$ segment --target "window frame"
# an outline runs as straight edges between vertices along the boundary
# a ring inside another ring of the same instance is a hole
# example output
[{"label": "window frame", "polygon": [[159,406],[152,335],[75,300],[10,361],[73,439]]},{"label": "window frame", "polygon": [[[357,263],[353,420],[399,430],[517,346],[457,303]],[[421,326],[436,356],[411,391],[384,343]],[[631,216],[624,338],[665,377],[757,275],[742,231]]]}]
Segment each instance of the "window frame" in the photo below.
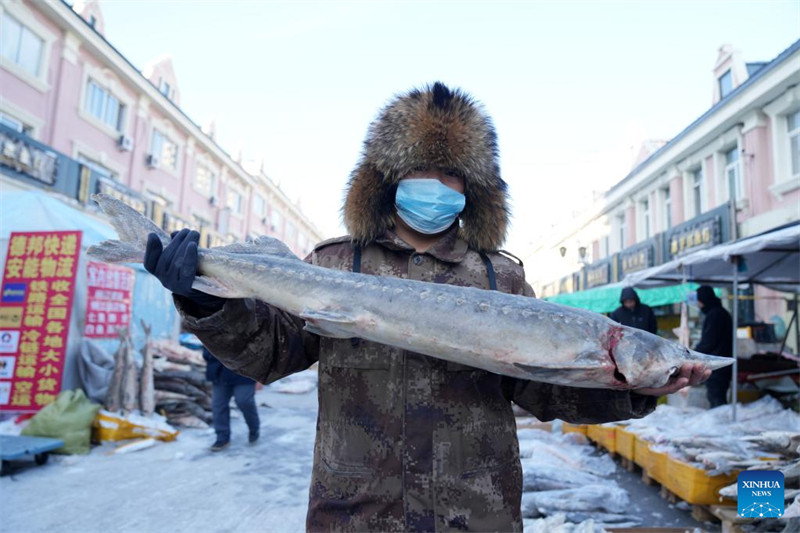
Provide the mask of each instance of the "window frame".
[{"label": "window frame", "polygon": [[[129,109],[125,102],[121,99],[107,86],[99,82],[90,75],[88,79],[82,105],[82,109],[94,122],[102,124],[102,128],[114,132],[118,135],[125,135]],[[107,121],[109,110],[109,106],[113,99],[116,103],[116,125],[113,125]],[[101,108],[99,117],[93,108],[95,107],[94,96],[98,92],[104,95],[100,102]]]},{"label": "window frame", "polygon": [[[732,93],[735,89],[733,82],[732,68],[729,68],[717,78],[718,87],[720,96],[720,100],[725,98]],[[723,83],[723,79],[727,79],[730,83],[730,86],[726,93]]]},{"label": "window frame", "polygon": [[167,172],[179,178],[180,160],[182,145],[175,141],[174,137],[168,133],[158,125],[154,125],[151,129],[148,151],[148,156],[155,155],[156,135],[158,135],[175,147],[175,162],[174,166],[167,166],[163,157],[163,140],[158,149],[159,164],[157,168]]},{"label": "window frame", "polygon": [[800,176],[793,176],[791,166],[791,150],[788,126],[788,117],[800,110],[800,85],[789,89],[763,108],[763,112],[770,118],[770,125],[772,137],[772,157],[774,181],[768,188],[773,195],[778,201],[782,201],[785,194],[800,188]]},{"label": "window frame", "polygon": [[39,56],[39,71],[35,75],[0,53],[0,66],[33,88],[42,93],[48,92],[51,88],[48,78],[53,45],[59,37],[42,23],[38,21],[32,10],[20,2],[0,2],[0,26],[3,19],[7,15],[14,19],[35,36],[43,41]]},{"label": "window frame", "polygon": [[[242,218],[245,212],[245,195],[243,190],[238,186],[228,183],[225,193],[225,207],[229,208],[232,216],[236,216],[238,218]],[[238,207],[234,209],[230,204],[231,196],[234,192],[238,197]]]}]

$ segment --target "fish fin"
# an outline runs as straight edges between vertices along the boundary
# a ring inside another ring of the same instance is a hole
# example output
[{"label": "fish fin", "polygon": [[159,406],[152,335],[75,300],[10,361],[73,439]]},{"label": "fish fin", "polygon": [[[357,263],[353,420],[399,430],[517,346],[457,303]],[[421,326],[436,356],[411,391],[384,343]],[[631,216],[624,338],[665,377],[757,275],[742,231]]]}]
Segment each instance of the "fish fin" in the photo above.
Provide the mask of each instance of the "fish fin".
[{"label": "fish fin", "polygon": [[96,201],[107,216],[119,235],[120,241],[131,244],[144,251],[146,246],[149,233],[156,233],[164,245],[168,244],[171,240],[168,234],[151,220],[123,202],[106,194],[97,194],[90,197]]},{"label": "fish fin", "polygon": [[95,245],[90,246],[87,250],[88,255],[99,260],[109,263],[122,263],[126,262],[137,263],[143,262],[144,254],[144,249],[139,248],[133,244],[116,240],[107,240]]},{"label": "fish fin", "polygon": [[212,249],[214,250],[234,254],[247,254],[270,255],[299,260],[299,258],[281,241],[272,237],[266,236],[260,236],[251,241],[239,242]]},{"label": "fish fin", "polygon": [[227,299],[242,298],[248,297],[250,295],[236,291],[236,289],[230,288],[211,277],[199,275],[201,276],[196,276],[192,284],[192,288],[207,294]]},{"label": "fish fin", "polygon": [[312,310],[306,309],[298,315],[306,321],[305,330],[318,335],[335,338],[350,338],[354,337],[353,328],[355,325],[355,320],[350,316],[342,312],[318,310]]},{"label": "fish fin", "polygon": [[108,240],[88,248],[87,254],[102,261],[112,263],[127,262],[142,263],[144,257],[148,235],[153,232],[158,235],[165,247],[171,240],[164,230],[159,227],[149,219],[123,202],[106,194],[97,194],[90,197],[97,202],[119,235],[119,240]]}]

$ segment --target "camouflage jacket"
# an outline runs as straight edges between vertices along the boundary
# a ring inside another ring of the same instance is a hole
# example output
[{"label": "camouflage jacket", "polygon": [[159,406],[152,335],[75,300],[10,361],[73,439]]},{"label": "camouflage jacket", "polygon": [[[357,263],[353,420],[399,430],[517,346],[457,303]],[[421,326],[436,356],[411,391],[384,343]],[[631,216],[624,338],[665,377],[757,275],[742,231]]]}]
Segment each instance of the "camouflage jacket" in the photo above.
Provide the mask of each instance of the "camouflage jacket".
[{"label": "camouflage jacket", "polygon": [[[221,311],[203,319],[184,314],[186,324],[228,368],[266,384],[319,362],[319,410],[307,526],[310,531],[523,531],[520,510],[522,478],[512,401],[544,420],[558,418],[573,422],[603,422],[643,416],[655,408],[655,399],[630,393],[596,389],[580,389],[519,380],[363,340],[319,337],[304,331],[302,320],[255,300],[229,300]],[[488,270],[482,259],[451,231],[428,251],[420,255],[391,232],[362,250],[361,269],[362,273],[489,289]],[[496,277],[497,289],[509,293],[534,296],[521,266],[500,253],[489,255]],[[320,243],[307,260],[321,267],[352,270],[355,250],[347,237]]]}]

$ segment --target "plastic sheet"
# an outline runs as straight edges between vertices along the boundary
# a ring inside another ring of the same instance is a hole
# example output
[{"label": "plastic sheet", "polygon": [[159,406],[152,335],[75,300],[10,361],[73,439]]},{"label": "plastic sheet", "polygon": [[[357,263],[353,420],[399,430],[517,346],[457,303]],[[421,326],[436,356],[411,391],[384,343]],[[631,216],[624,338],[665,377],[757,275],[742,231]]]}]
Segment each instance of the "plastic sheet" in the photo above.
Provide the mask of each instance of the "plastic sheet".
[{"label": "plastic sheet", "polygon": [[88,453],[90,449],[91,423],[100,406],[93,403],[87,398],[81,389],[73,390],[62,391],[53,403],[45,407],[31,419],[28,425],[21,431],[21,435],[57,438],[64,442],[64,446],[53,453],[78,454]]}]

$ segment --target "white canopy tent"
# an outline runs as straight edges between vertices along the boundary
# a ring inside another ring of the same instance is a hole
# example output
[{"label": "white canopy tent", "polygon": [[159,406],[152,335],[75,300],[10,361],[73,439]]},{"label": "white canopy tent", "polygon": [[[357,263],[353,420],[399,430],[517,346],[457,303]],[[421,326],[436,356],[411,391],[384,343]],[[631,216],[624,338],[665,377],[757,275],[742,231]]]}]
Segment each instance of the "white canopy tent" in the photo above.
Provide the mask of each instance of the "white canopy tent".
[{"label": "white canopy tent", "polygon": [[[760,284],[777,290],[795,293],[795,305],[800,287],[800,223],[794,223],[764,233],[688,254],[661,265],[630,274],[623,279],[623,285],[647,288],[682,283],[689,281],[711,285],[731,285],[733,296],[733,323],[738,326],[738,296],[740,283]],[[737,328],[734,326],[732,391],[733,397],[733,419],[736,420],[737,376]]]}]

